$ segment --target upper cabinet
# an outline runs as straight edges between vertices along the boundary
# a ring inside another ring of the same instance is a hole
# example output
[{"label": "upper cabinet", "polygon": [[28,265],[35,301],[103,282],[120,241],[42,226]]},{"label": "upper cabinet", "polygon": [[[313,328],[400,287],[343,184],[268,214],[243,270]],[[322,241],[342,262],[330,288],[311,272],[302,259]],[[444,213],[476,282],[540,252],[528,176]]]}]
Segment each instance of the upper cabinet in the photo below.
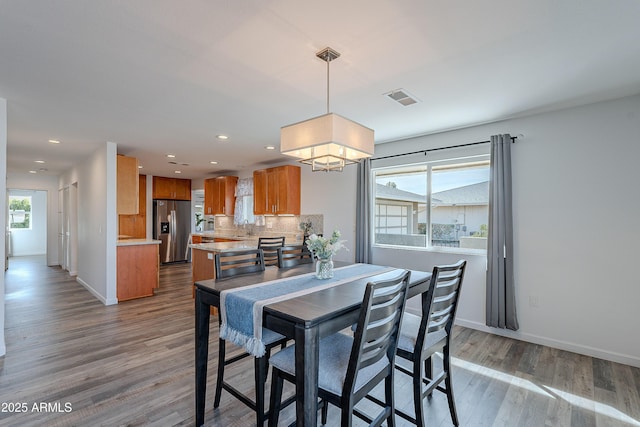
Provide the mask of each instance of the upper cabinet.
[{"label": "upper cabinet", "polygon": [[137,215],[119,215],[119,225],[118,232],[119,236],[125,236],[129,238],[146,238],[146,175],[139,175],[139,211]]},{"label": "upper cabinet", "polygon": [[170,178],[154,176],[153,179],[153,199],[187,200],[191,200],[191,180],[189,179]]},{"label": "upper cabinet", "polygon": [[254,215],[282,215],[286,214],[295,215],[300,215],[300,191],[301,183],[300,166],[286,165],[277,167],[254,171],[253,175],[254,183]]},{"label": "upper cabinet", "polygon": [[138,161],[136,158],[119,155],[117,157],[117,214],[138,214],[139,210],[139,199],[138,182],[139,174]]},{"label": "upper cabinet", "polygon": [[222,215],[233,216],[235,208],[235,190],[238,178],[234,176],[220,176],[222,177],[204,179],[204,215]]}]

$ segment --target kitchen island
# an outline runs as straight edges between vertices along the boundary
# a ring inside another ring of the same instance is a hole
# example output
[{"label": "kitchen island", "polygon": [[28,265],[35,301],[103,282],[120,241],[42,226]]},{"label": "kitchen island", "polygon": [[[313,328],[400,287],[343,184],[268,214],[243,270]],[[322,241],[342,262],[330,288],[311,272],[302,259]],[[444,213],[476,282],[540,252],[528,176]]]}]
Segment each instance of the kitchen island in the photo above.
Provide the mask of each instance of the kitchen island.
[{"label": "kitchen island", "polygon": [[[216,253],[226,252],[247,249],[257,249],[258,241],[258,236],[251,236],[237,237],[216,235],[215,242],[209,243],[192,243],[190,246],[191,250],[192,268],[192,284],[198,281],[210,279],[215,279],[214,257]],[[286,238],[285,244],[300,244],[303,242],[292,239]],[[229,240],[231,239],[244,239],[242,240]]]},{"label": "kitchen island", "polygon": [[123,239],[117,241],[117,298],[119,302],[154,295],[154,289],[159,288],[159,240],[139,239]]}]

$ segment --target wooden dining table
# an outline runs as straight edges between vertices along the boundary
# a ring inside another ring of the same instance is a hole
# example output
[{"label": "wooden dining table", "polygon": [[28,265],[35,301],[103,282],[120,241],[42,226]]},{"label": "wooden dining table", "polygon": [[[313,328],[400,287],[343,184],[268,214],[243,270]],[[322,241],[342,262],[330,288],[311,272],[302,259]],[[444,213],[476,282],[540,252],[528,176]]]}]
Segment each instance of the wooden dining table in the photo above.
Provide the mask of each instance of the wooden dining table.
[{"label": "wooden dining table", "polygon": [[[318,392],[319,340],[323,337],[339,331],[356,323],[367,282],[389,279],[401,273],[402,269],[387,269],[381,273],[377,273],[365,278],[357,278],[351,281],[264,306],[263,313],[263,326],[295,340],[295,355],[296,371],[305,374],[296,376],[296,426],[317,426]],[[195,351],[196,425],[201,426],[204,422],[204,413],[206,393],[210,314],[210,307],[219,307],[221,291],[282,279],[313,272],[316,268],[312,263],[299,266],[286,269],[268,267],[263,272],[239,276],[221,281],[205,280],[196,282],[195,309]],[[417,296],[428,289],[431,273],[411,270],[408,297]],[[336,268],[350,263],[335,262]]]}]

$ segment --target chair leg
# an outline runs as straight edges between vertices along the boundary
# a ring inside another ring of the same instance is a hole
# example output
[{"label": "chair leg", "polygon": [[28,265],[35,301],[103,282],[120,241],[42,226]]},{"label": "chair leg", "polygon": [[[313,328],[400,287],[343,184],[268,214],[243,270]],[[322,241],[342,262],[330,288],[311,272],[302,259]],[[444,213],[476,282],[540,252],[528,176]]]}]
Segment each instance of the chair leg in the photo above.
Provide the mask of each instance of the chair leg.
[{"label": "chair leg", "polygon": [[280,372],[277,368],[272,368],[272,379],[271,388],[270,405],[269,420],[268,427],[276,427],[278,423],[278,420],[281,407],[281,402],[283,386],[283,379]]},{"label": "chair leg", "polygon": [[449,347],[445,346],[443,353],[443,367],[445,374],[445,379],[446,393],[451,416],[453,424],[457,427],[459,424],[453,393],[451,372],[450,367],[450,360]]},{"label": "chair leg", "polygon": [[321,405],[321,423],[323,426],[326,425],[328,416],[328,408],[329,404],[326,400],[322,400]]},{"label": "chair leg", "polygon": [[214,408],[218,408],[220,403],[222,388],[224,379],[225,357],[225,340],[219,338],[218,359],[218,364],[216,384],[214,403]]},{"label": "chair leg", "polygon": [[[425,423],[423,405],[422,397],[423,375],[423,370],[422,361],[418,360],[414,360],[414,364],[413,373],[414,371],[413,380],[413,395],[416,424],[417,427],[425,427]],[[427,362],[425,359],[424,369],[426,370]],[[430,364],[430,358],[429,361]]]},{"label": "chair leg", "polygon": [[265,385],[268,368],[267,363],[268,359],[268,355],[261,357],[254,357],[254,366],[255,388],[256,399],[255,400],[257,427],[263,427],[265,419],[265,403],[264,399],[265,391]]},{"label": "chair leg", "polygon": [[395,423],[394,386],[394,382],[393,367],[391,372],[392,373],[385,378],[385,394],[386,404],[390,409],[390,413],[387,419],[387,427],[395,427]]}]

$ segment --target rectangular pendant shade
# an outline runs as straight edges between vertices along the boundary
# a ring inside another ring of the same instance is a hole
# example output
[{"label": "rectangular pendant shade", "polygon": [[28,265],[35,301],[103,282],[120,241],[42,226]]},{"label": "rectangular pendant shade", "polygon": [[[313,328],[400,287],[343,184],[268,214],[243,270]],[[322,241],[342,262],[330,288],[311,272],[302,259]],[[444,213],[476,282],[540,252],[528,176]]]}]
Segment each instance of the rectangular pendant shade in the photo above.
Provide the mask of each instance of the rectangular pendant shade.
[{"label": "rectangular pendant shade", "polygon": [[372,156],[374,152],[374,131],[355,122],[333,113],[323,115],[281,128],[281,153],[290,156],[298,158],[301,162],[313,165],[313,170],[342,170],[343,165],[357,162],[362,159]]}]

